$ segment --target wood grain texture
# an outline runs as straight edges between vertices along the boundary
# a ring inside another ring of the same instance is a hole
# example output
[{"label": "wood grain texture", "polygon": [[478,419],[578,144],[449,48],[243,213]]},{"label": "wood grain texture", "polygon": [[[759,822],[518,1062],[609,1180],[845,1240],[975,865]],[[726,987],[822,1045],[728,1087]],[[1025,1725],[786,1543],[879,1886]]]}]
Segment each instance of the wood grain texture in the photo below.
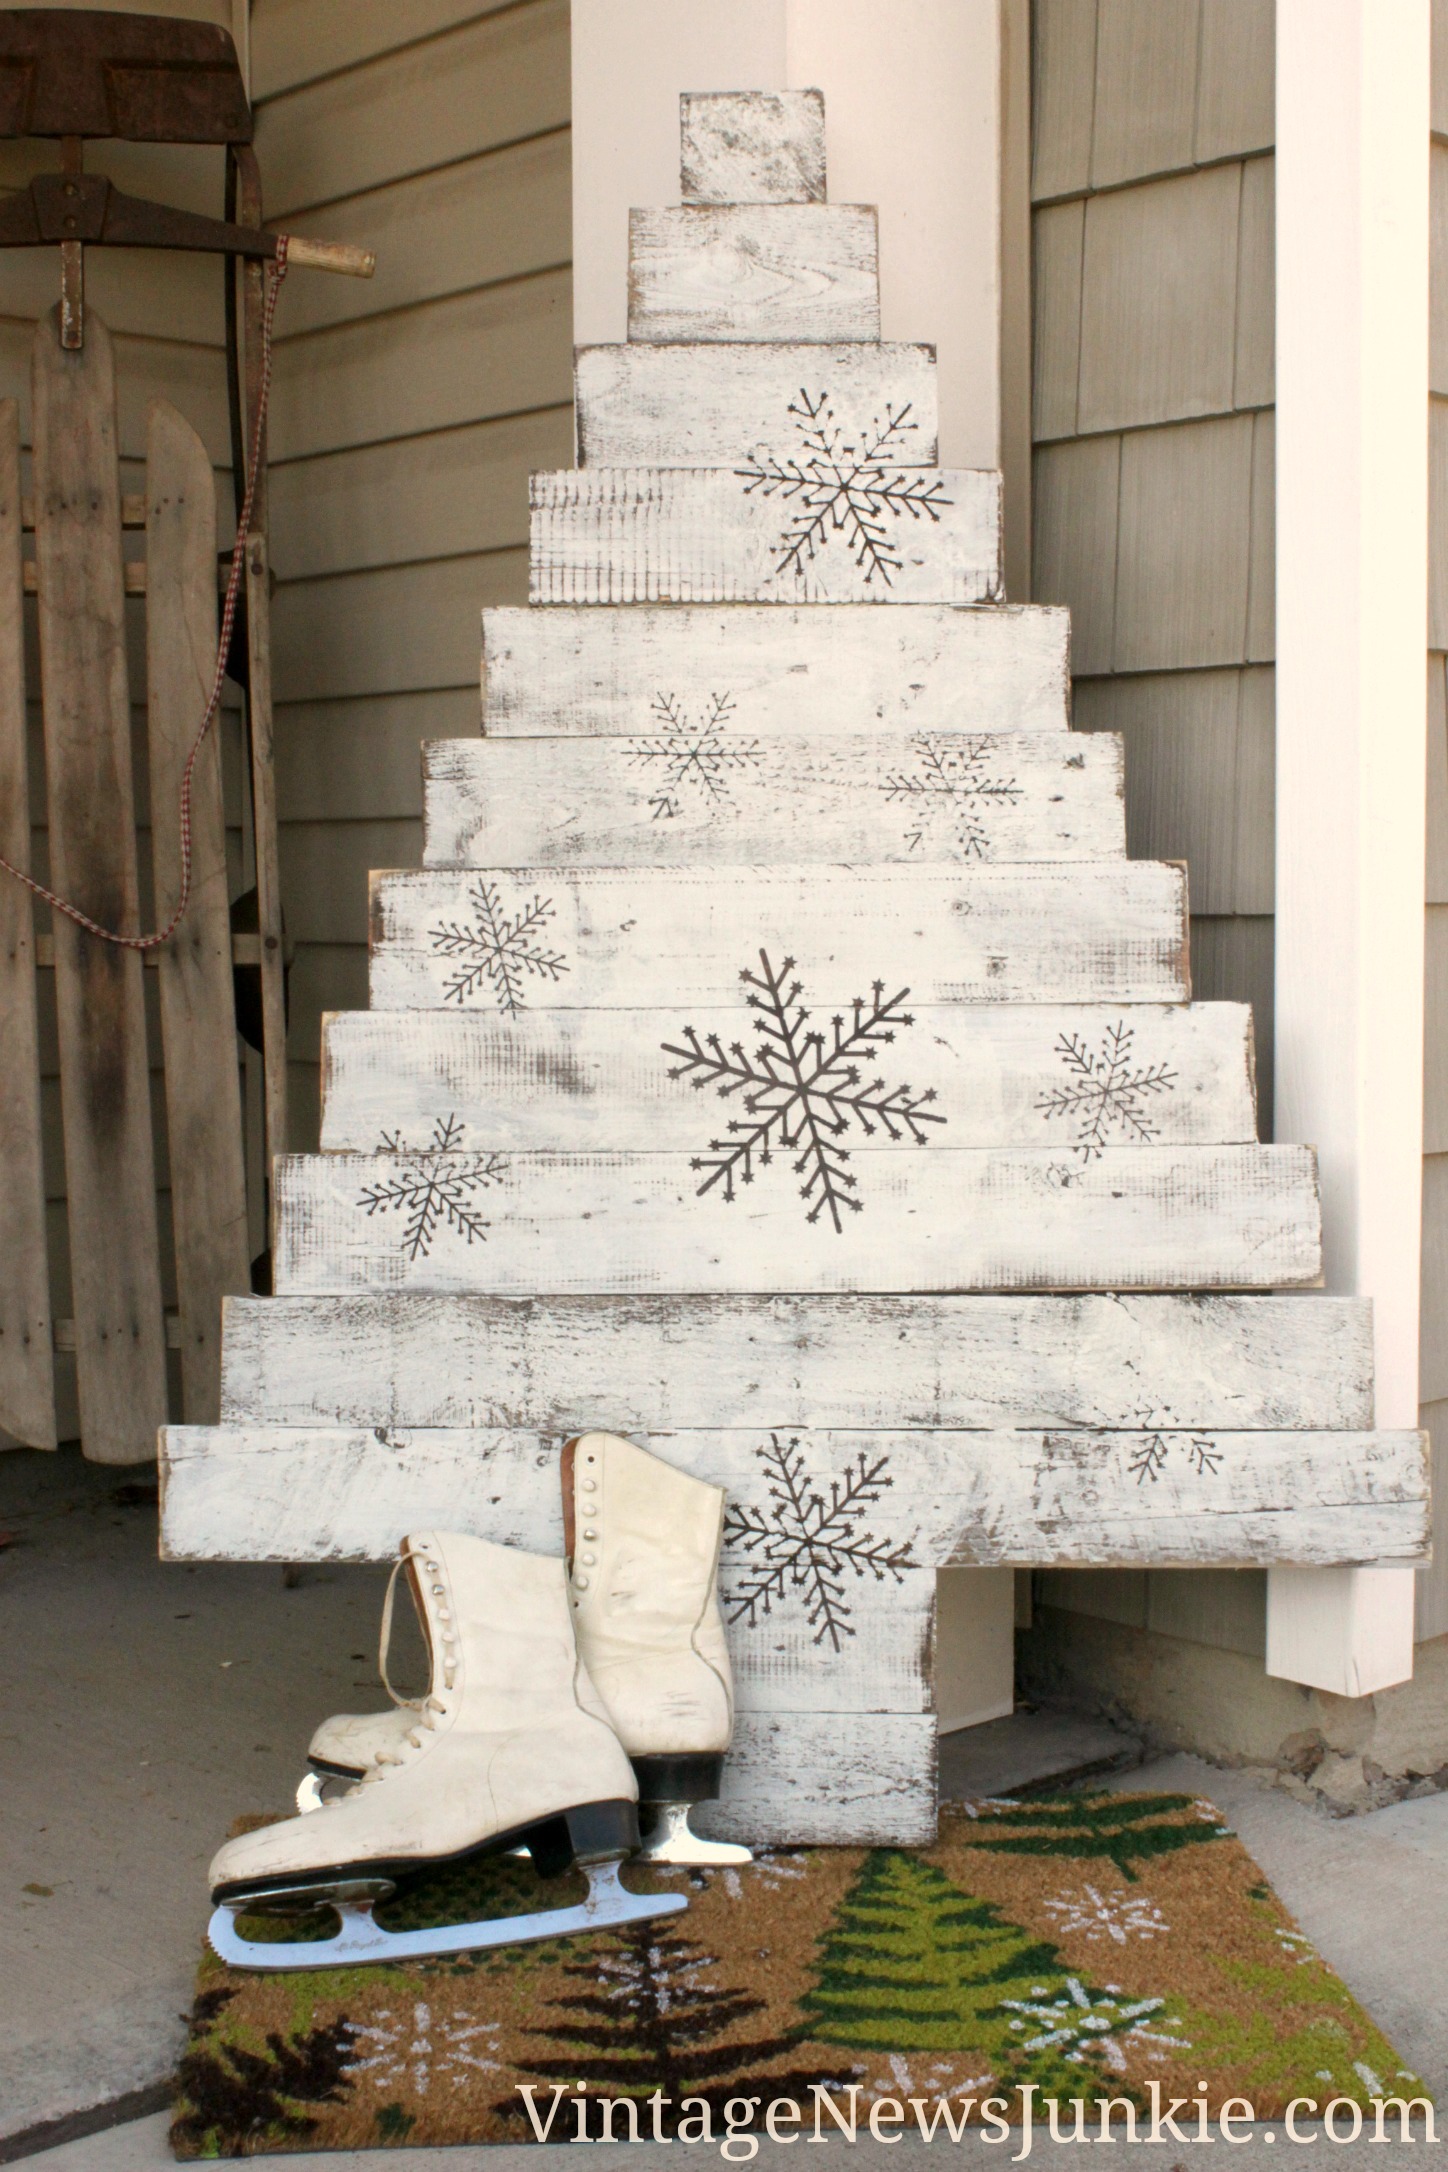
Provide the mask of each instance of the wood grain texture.
[{"label": "wood grain texture", "polygon": [[1038,201],[1085,191],[1089,180],[1094,103],[1098,0],[1036,0],[1032,12],[1032,200]]},{"label": "wood grain texture", "polygon": [[226,1302],[222,1410],[226,1423],[270,1426],[500,1428],[568,1435],[602,1423],[629,1433],[749,1425],[870,1429],[952,1428],[1370,1430],[1374,1419],[1371,1303],[1364,1299],[1317,1296],[815,1296],[499,1298],[389,1293]]},{"label": "wood grain texture", "polygon": [[824,202],[826,193],[825,102],[818,89],[680,94],[681,193],[684,204],[789,203]]},{"label": "wood grain texture", "polygon": [[1201,0],[1097,0],[1098,22],[1090,181],[1095,190],[1142,176],[1187,167],[1193,160]]},{"label": "wood grain texture", "polygon": [[872,465],[852,488],[856,509],[847,509],[831,464],[809,455],[803,485],[785,464],[746,461],[736,470],[588,469],[536,473],[530,481],[530,601],[536,605],[735,602],[984,604],[1001,596],[1000,475],[994,471]]},{"label": "wood grain texture", "polygon": [[628,338],[641,341],[876,341],[880,335],[877,215],[874,206],[772,203],[632,209],[629,230]]},{"label": "wood grain texture", "polygon": [[[934,1714],[853,1714],[844,1726],[836,1713],[779,1715],[739,1712],[719,1800],[696,1807],[690,1822],[701,1834],[757,1847],[788,1844],[926,1846],[936,1835],[937,1736]],[[849,1759],[849,1786],[840,1786],[842,1748]]]},{"label": "wood grain texture", "polygon": [[[57,1442],[45,1215],[33,911],[30,894],[8,875],[0,874],[0,1212],[0,1435],[29,1448],[54,1448]],[[18,402],[0,400],[0,854],[23,871],[30,866],[31,810],[28,772],[22,574],[21,479]]]},{"label": "wood grain texture", "polygon": [[[37,327],[33,380],[39,617],[48,791],[50,874],[54,887],[105,926],[139,932],[113,371],[109,335],[96,310],[87,309],[84,349],[62,351],[56,310]],[[151,1460],[166,1411],[164,1340],[141,956],[98,941],[68,919],[57,918],[54,945],[76,1357],[83,1447],[90,1460],[115,1464]]]},{"label": "wood grain texture", "polygon": [[1115,635],[1118,527],[1122,440],[1116,436],[1074,438],[1040,447],[1033,464],[1032,537],[1034,596],[1069,609],[1072,633],[1071,666],[1077,677],[1112,671]]},{"label": "wood grain texture", "polygon": [[656,695],[650,731],[623,738],[441,740],[424,746],[426,866],[491,864],[505,857],[547,865],[827,862],[971,864],[1114,859],[1126,853],[1120,741],[1072,734],[839,733],[761,737],[748,729],[731,694],[719,690],[702,706]]},{"label": "wood grain texture", "polygon": [[[697,1149],[703,1128],[740,1114],[737,1098],[693,1090],[666,1047],[681,1040],[676,1010],[559,1011],[514,1019],[454,1012],[341,1012],[326,1018],[323,1033],[323,1151],[375,1151],[385,1135],[403,1150],[426,1151],[443,1125],[492,1149]],[[1251,1013],[1246,1005],[1184,1006],[932,1006],[912,1009],[913,1026],[869,1060],[904,1066],[913,1091],[932,1093],[957,1147],[1069,1145],[1099,1129],[1118,1143],[1239,1143],[1256,1139]],[[735,1004],[690,1018],[702,1043],[727,1050],[750,1030]],[[1118,1099],[1112,1080],[1128,1081]]]},{"label": "wood grain texture", "polygon": [[[1125,672],[1237,663],[1248,660],[1249,547],[1253,510],[1253,416],[1218,417],[1169,428],[1131,431],[1122,438],[1114,637],[1110,668]],[[1190,520],[1181,519],[1182,506],[1193,508]]]},{"label": "wood grain texture", "polygon": [[524,1009],[633,1007],[660,1003],[738,1005],[744,1022],[742,975],[793,960],[810,1002],[846,1005],[880,979],[916,1002],[1178,1001],[1188,997],[1185,874],[1167,863],[1110,862],[974,869],[842,868],[706,870],[512,868],[376,873],[372,887],[372,1005],[381,1009],[485,1008],[516,1015]]},{"label": "wood grain texture", "polygon": [[791,458],[799,448],[797,418],[802,392],[812,400],[826,393],[836,425],[853,448],[873,441],[895,415],[905,417],[893,456],[899,465],[933,465],[938,458],[935,349],[921,344],[752,345],[742,343],[659,346],[619,344],[586,346],[575,351],[575,400],[580,467],[732,468],[756,451]]},{"label": "wood grain texture", "polygon": [[1069,714],[1068,612],[1034,606],[968,610],[923,605],[882,613],[845,606],[738,606],[635,608],[626,613],[586,608],[489,608],[482,613],[485,720],[488,737],[648,732],[660,692],[697,705],[722,689],[733,695],[742,727],[769,732],[871,729],[1065,730]]},{"label": "wood grain texture", "polygon": [[1068,1149],[961,1150],[944,1144],[852,1147],[846,1171],[818,1179],[815,1159],[782,1154],[747,1179],[737,1173],[731,1200],[708,1142],[738,1143],[702,1110],[696,1152],[620,1152],[290,1156],[277,1162],[275,1232],[276,1290],[291,1294],[369,1289],[472,1290],[501,1295],[548,1293],[1003,1290],[1281,1288],[1313,1285],[1320,1277],[1320,1218],[1313,1152],[1292,1146],[1112,1147],[1088,1163]]},{"label": "wood grain texture", "polygon": [[[182,1407],[188,1423],[214,1422],[219,1410],[221,1298],[251,1286],[219,728],[214,725],[194,762],[191,787],[191,893],[186,917],[158,958],[173,1226],[182,1350]],[[186,764],[210,694],[218,635],[215,486],[202,441],[168,401],[151,405],[148,456],[148,557],[147,676],[153,868],[158,923],[170,919],[181,888],[180,796]]]},{"label": "wood grain texture", "polygon": [[1082,273],[1085,203],[1080,199],[1041,208],[1031,222],[1032,283],[1032,436],[1037,443],[1076,435],[1080,370]]}]

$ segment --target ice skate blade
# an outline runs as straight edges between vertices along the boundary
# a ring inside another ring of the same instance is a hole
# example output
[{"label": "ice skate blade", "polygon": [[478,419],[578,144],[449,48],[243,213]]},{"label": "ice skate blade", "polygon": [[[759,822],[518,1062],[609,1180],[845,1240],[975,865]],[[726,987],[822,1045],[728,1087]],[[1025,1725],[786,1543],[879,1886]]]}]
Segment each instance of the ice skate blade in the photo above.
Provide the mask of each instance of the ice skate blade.
[{"label": "ice skate blade", "polygon": [[654,1829],[643,1842],[635,1861],[685,1866],[718,1867],[743,1865],[753,1861],[752,1852],[740,1844],[713,1841],[694,1834],[689,1823],[690,1804],[685,1803],[666,1803],[655,1806],[657,1815]]},{"label": "ice skate blade", "polygon": [[495,1920],[392,1934],[374,1922],[371,1901],[335,1903],[341,1926],[336,1936],[324,1942],[293,1944],[253,1941],[238,1934],[237,1917],[246,1912],[247,1902],[224,1904],[215,1909],[206,1934],[215,1954],[229,1966],[270,1971],[295,1971],[433,1957],[585,1933],[679,1912],[688,1906],[686,1896],[674,1893],[632,1894],[621,1884],[617,1861],[579,1866],[588,1880],[588,1897],[578,1906]]}]

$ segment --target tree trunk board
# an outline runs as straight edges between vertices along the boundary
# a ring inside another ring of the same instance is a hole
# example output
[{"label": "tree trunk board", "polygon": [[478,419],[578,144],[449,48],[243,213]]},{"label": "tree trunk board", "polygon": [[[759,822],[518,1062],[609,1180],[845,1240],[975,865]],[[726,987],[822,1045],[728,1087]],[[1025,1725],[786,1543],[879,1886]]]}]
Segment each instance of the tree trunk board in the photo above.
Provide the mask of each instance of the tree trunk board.
[{"label": "tree trunk board", "polygon": [[917,467],[872,469],[882,480],[851,487],[848,505],[830,462],[811,463],[800,482],[765,463],[741,463],[737,471],[639,468],[557,470],[530,477],[530,602],[536,605],[755,603],[982,604],[1002,595],[1000,477],[996,471]]},{"label": "tree trunk board", "polygon": [[475,865],[511,861],[560,865],[796,864],[807,861],[921,865],[1122,859],[1126,850],[1121,740],[1115,734],[852,734],[759,736],[739,726],[734,702],[722,692],[698,709],[658,696],[651,733],[562,743],[552,738],[432,741],[424,746],[426,866]]},{"label": "tree trunk board", "polygon": [[709,1005],[736,1009],[741,1031],[762,1015],[746,996],[783,1013],[797,977],[803,1002],[828,1031],[829,1008],[849,1007],[879,982],[883,1004],[905,991],[915,1003],[1175,1002],[1189,997],[1185,871],[1172,863],[1117,862],[977,870],[837,867],[778,870],[562,870],[547,867],[382,873],[372,877],[371,1002],[378,1009],[478,1008],[513,1017],[532,1009],[681,1007],[678,1024],[687,1027],[689,1009]]},{"label": "tree trunk board", "polygon": [[[219,1410],[221,1297],[250,1288],[245,1185],[218,718],[197,756],[192,777],[191,822],[192,885],[187,915],[159,958],[172,1207],[181,1333],[183,1409],[188,1423],[214,1422]],[[153,861],[158,925],[169,919],[181,891],[179,798],[185,765],[206,708],[215,666],[218,631],[215,485],[208,456],[194,430],[168,401],[153,399],[148,410],[147,471],[147,677]]]},{"label": "tree trunk board", "polygon": [[229,1301],[224,1312],[223,1415],[228,1425],[513,1428],[569,1435],[604,1421],[626,1432],[750,1425],[901,1429],[1045,1428],[1370,1431],[1374,1416],[1371,1302],[1353,1297],[1052,1296],[502,1298],[387,1294]]},{"label": "tree trunk board", "polygon": [[[33,907],[28,891],[0,872],[0,1180],[0,1443],[52,1449],[57,1442],[42,1148]],[[24,660],[21,482],[18,403],[0,400],[0,854],[22,870],[30,867],[30,817]]]},{"label": "tree trunk board", "polygon": [[728,342],[809,343],[880,340],[877,213],[873,206],[811,203],[633,208],[629,224],[628,339],[655,343]]},{"label": "tree trunk board", "polygon": [[636,607],[625,613],[582,608],[491,607],[483,612],[485,728],[489,737],[650,733],[657,727],[654,703],[661,696],[698,715],[720,693],[735,702],[736,729],[765,733],[883,730],[1064,731],[1069,719],[1069,613],[1058,607],[1026,606],[974,611],[922,605],[883,613],[846,606]]},{"label": "tree trunk board", "polygon": [[289,1156],[276,1165],[276,1289],[291,1294],[359,1289],[475,1290],[500,1295],[547,1293],[1168,1289],[1303,1287],[1321,1279],[1320,1218],[1313,1152],[1296,1146],[1110,1148],[1089,1163],[1068,1149],[976,1151],[870,1143],[841,1168],[838,1153],[756,1156],[753,1176],[734,1160],[732,1200],[727,1156],[702,1152],[713,1138],[733,1153],[738,1144],[701,1111],[699,1152]]},{"label": "tree trunk board", "polygon": [[838,1712],[785,1714],[737,1713],[734,1738],[725,1766],[720,1800],[696,1805],[690,1823],[698,1833],[755,1847],[799,1845],[928,1846],[937,1835],[937,1739],[935,1715],[856,1713],[843,1722]]},{"label": "tree trunk board", "polygon": [[924,344],[879,345],[597,345],[575,350],[575,399],[579,466],[732,469],[755,452],[793,458],[800,451],[802,403],[827,393],[833,423],[854,448],[867,446],[896,420],[902,425],[892,436],[895,464],[931,466],[938,459],[935,350]]},{"label": "tree trunk board", "polygon": [[[84,348],[61,349],[57,311],[36,328],[33,376],[39,623],[48,783],[50,866],[53,886],[106,927],[139,933],[112,348],[104,322],[88,310]],[[76,1357],[84,1453],[98,1462],[129,1463],[154,1458],[156,1430],[166,1417],[164,1338],[141,955],[100,941],[57,915],[54,945]]]},{"label": "tree trunk board", "polygon": [[824,101],[821,91],[808,89],[770,92],[682,93],[680,97],[681,195],[685,204],[786,203],[824,202],[826,190],[826,151]]},{"label": "tree trunk board", "polygon": [[[428,1150],[445,1132],[460,1148],[697,1150],[704,1131],[741,1113],[737,1091],[721,1101],[718,1084],[696,1092],[668,1048],[681,1045],[676,1011],[558,1011],[513,1019],[471,1012],[341,1012],[323,1019],[323,1151]],[[1251,1010],[1244,1004],[1134,1007],[934,1006],[913,1010],[914,1026],[899,1042],[913,1092],[932,1092],[951,1145],[973,1147],[1150,1143],[1241,1143],[1256,1139]],[[690,1017],[705,1050],[715,1037],[726,1054],[745,1026],[736,1005]]]}]

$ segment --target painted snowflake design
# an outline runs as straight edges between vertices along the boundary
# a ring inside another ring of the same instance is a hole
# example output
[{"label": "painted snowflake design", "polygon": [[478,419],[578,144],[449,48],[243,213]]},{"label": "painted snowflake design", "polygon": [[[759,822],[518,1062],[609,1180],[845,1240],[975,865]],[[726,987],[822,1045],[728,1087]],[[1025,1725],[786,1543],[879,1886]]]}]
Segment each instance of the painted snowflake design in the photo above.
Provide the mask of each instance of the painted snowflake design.
[{"label": "painted snowflake design", "polygon": [[691,794],[709,815],[733,810],[730,776],[757,767],[763,758],[757,741],[732,741],[721,730],[736,706],[728,692],[711,694],[701,721],[691,721],[677,694],[656,694],[650,708],[662,727],[659,736],[636,738],[630,742],[629,762],[650,768],[659,778],[659,789],[649,796],[654,820],[679,818],[686,796]]},{"label": "painted snowflake design", "polygon": [[438,2013],[425,2001],[415,2001],[409,2013],[383,2008],[373,2023],[345,2023],[355,2051],[366,2050],[367,2055],[349,2057],[346,2072],[373,2075],[374,2085],[409,2086],[416,2095],[426,2096],[435,2080],[448,2082],[453,2090],[463,2087],[472,2074],[502,2072],[503,2061],[495,2055],[501,2047],[502,2029],[497,2023],[471,2020],[464,2008],[449,2014]]},{"label": "painted snowflake design", "polygon": [[1157,1905],[1145,1893],[1105,1893],[1087,1882],[1079,1891],[1069,1891],[1044,1903],[1046,1913],[1055,1919],[1055,1930],[1061,1935],[1077,1935],[1094,1944],[1106,1938],[1121,1946],[1133,1941],[1147,1941],[1169,1932],[1170,1927]]},{"label": "painted snowflake design", "polygon": [[1154,2063],[1161,2063],[1166,2049],[1192,2049],[1190,2041],[1162,2032],[1182,2026],[1179,2020],[1163,2015],[1164,1997],[1127,2000],[1116,1985],[1101,1993],[1088,1992],[1077,1977],[1067,1976],[1066,1991],[1052,2000],[1042,1986],[1027,2000],[1002,2000],[1003,2007],[1018,2016],[1009,2026],[1022,2034],[1020,2048],[1029,2052],[1057,2048],[1068,2063],[1088,2065],[1099,2059],[1115,2073],[1126,2072],[1128,2051],[1142,2049]]},{"label": "painted snowflake design", "polygon": [[[399,1247],[410,1262],[428,1257],[439,1227],[449,1227],[469,1245],[485,1240],[489,1223],[469,1202],[476,1193],[502,1180],[508,1169],[507,1158],[496,1153],[459,1153],[464,1126],[454,1114],[437,1119],[427,1150],[409,1155],[404,1165],[391,1175],[364,1187],[356,1203],[369,1216],[398,1212],[406,1216]],[[379,1151],[407,1154],[397,1133],[382,1133]]]},{"label": "painted snowflake design", "polygon": [[985,859],[991,847],[990,814],[1021,799],[1023,791],[1014,778],[1001,778],[990,775],[988,737],[940,739],[924,735],[913,738],[914,769],[889,772],[879,786],[888,801],[901,804],[917,826],[905,832],[907,849],[918,852],[935,820],[948,822],[964,859]]},{"label": "painted snowflake design", "polygon": [[726,1599],[729,1620],[754,1628],[793,1593],[799,1593],[817,1646],[828,1640],[836,1654],[854,1634],[846,1577],[902,1584],[907,1572],[921,1568],[910,1544],[877,1537],[860,1523],[864,1512],[876,1507],[893,1482],[888,1456],[859,1453],[854,1467],[827,1480],[827,1492],[810,1476],[798,1435],[783,1442],[773,1433],[768,1444],[754,1450],[767,1475],[768,1508],[731,1504],[725,1512],[724,1544],[737,1555],[728,1575]]},{"label": "painted snowflake design", "polygon": [[1318,1959],[1315,1949],[1305,1934],[1274,1925],[1274,1933],[1283,1957],[1290,1960],[1298,1967],[1309,1965]]},{"label": "painted snowflake design", "polygon": [[934,2098],[948,2097],[962,2092],[986,2090],[994,2087],[995,2077],[991,2072],[959,2078],[956,2070],[957,2062],[950,2059],[936,2059],[928,2064],[918,2063],[914,2068],[901,2054],[890,2053],[886,2061],[891,2077],[890,2085],[866,2086],[864,2093],[867,2101],[878,2101],[889,2095],[907,2100],[916,2094]]},{"label": "painted snowflake design", "polygon": [[1076,1149],[1086,1161],[1101,1156],[1113,1128],[1129,1142],[1149,1143],[1160,1135],[1145,1113],[1145,1105],[1154,1096],[1175,1091],[1178,1075],[1165,1064],[1133,1068],[1134,1029],[1122,1019],[1104,1030],[1099,1051],[1092,1051],[1082,1036],[1074,1032],[1060,1034],[1055,1049],[1070,1075],[1068,1082],[1039,1097],[1034,1105],[1046,1119],[1060,1118],[1077,1124]]},{"label": "painted snowflake design", "polygon": [[1155,1431],[1133,1446],[1128,1459],[1128,1473],[1134,1476],[1139,1486],[1146,1482],[1157,1483],[1166,1466],[1173,1446],[1179,1450],[1199,1476],[1214,1478],[1224,1459],[1224,1453],[1211,1439],[1198,1436],[1180,1437]]},{"label": "painted snowflake design", "polygon": [[835,1014],[828,1034],[808,1027],[810,1012],[799,1004],[802,982],[791,978],[796,961],[786,956],[777,972],[762,949],[759,969],[740,972],[754,1014],[755,1048],[683,1028],[683,1044],[663,1043],[663,1052],[678,1059],[668,1074],[702,1091],[713,1088],[723,1100],[737,1096],[745,1114],[727,1123],[727,1137],[710,1140],[708,1154],[692,1158],[690,1168],[705,1173],[698,1197],[718,1187],[723,1201],[734,1202],[737,1186],[752,1183],[756,1164],[767,1166],[778,1152],[791,1154],[810,1224],[827,1212],[837,1234],[844,1230],[843,1213],[863,1211],[849,1151],[837,1142],[855,1126],[868,1138],[882,1130],[892,1143],[929,1144],[929,1126],[945,1123],[945,1115],[930,1108],[935,1090],[914,1094],[908,1085],[888,1089],[881,1077],[867,1077],[860,1064],[915,1021],[903,1008],[908,987],[887,999],[883,982],[875,982],[870,999],[853,999],[850,1018]]},{"label": "painted snowflake design", "polygon": [[786,458],[756,450],[734,473],[745,481],[745,494],[780,499],[789,513],[779,541],[772,548],[775,575],[802,577],[808,564],[839,535],[869,585],[890,586],[903,564],[896,532],[902,519],[939,523],[941,511],[952,505],[938,472],[901,465],[910,433],[918,429],[909,405],[885,408],[854,441],[848,438],[826,391],[813,396],[803,387],[787,409],[800,439],[798,453]]},{"label": "painted snowflake design", "polygon": [[459,961],[456,973],[444,985],[444,1001],[464,1004],[486,985],[501,1013],[516,1016],[524,1007],[524,985],[528,975],[555,982],[570,969],[562,953],[542,947],[538,934],[556,912],[552,900],[535,895],[528,904],[511,913],[505,911],[498,885],[487,877],[476,882],[467,893],[474,915],[470,922],[452,921],[427,931],[434,955]]}]

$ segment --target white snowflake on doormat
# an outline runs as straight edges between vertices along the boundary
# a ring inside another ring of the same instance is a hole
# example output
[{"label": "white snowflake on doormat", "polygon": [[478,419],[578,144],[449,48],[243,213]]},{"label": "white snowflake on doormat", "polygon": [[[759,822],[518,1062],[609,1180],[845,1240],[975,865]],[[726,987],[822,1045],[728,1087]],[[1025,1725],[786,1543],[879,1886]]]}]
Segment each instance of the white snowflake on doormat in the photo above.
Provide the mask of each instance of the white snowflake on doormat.
[{"label": "white snowflake on doormat", "polygon": [[366,2048],[367,2056],[348,2058],[347,2072],[372,2075],[377,2086],[408,2086],[416,2095],[425,2096],[436,2081],[460,2089],[474,2073],[501,2073],[504,2064],[498,2056],[503,2032],[499,2024],[471,2019],[465,2009],[441,2014],[425,2001],[415,2001],[409,2009],[382,2009],[373,2023],[347,2023],[355,2051]]},{"label": "white snowflake on doormat", "polygon": [[775,575],[803,576],[807,565],[839,535],[867,583],[889,587],[903,564],[897,530],[902,519],[939,524],[941,511],[952,504],[937,471],[901,466],[910,433],[918,429],[908,404],[898,409],[890,406],[862,432],[847,435],[825,390],[816,396],[803,389],[787,409],[799,436],[798,452],[784,457],[757,450],[734,473],[746,482],[745,494],[780,499],[787,509],[785,527],[773,549]]},{"label": "white snowflake on doormat", "polygon": [[1036,1988],[1028,2000],[1004,2000],[1001,2005],[1019,2016],[1009,2026],[1020,2033],[1020,2049],[1031,2052],[1055,2047],[1069,2063],[1087,2065],[1097,2055],[1114,2073],[1126,2072],[1128,2051],[1141,2050],[1154,2063],[1162,2063],[1166,2049],[1183,2050],[1192,2048],[1190,2040],[1162,2033],[1181,2026],[1180,2020],[1164,2015],[1165,1998],[1127,1999],[1118,1986],[1108,1985],[1104,1992],[1088,1992],[1077,1977],[1067,1976],[1065,1992],[1051,1999],[1045,1987]]},{"label": "white snowflake on doormat", "polygon": [[1046,1913],[1054,1919],[1054,1926],[1059,1935],[1079,1935],[1092,1944],[1108,1938],[1121,1946],[1135,1940],[1148,1940],[1168,1932],[1170,1927],[1155,1903],[1145,1893],[1107,1893],[1088,1883],[1076,1891],[1067,1892],[1044,1903]]},{"label": "white snowflake on doormat", "polygon": [[891,2086],[867,2086],[863,2093],[868,2101],[876,2101],[892,2095],[908,2101],[914,2094],[933,2099],[947,2098],[959,2092],[990,2090],[996,2079],[990,2072],[962,2079],[956,2078],[953,2061],[943,2058],[915,2068],[900,2054],[889,2054],[887,2060],[891,2076]]}]

